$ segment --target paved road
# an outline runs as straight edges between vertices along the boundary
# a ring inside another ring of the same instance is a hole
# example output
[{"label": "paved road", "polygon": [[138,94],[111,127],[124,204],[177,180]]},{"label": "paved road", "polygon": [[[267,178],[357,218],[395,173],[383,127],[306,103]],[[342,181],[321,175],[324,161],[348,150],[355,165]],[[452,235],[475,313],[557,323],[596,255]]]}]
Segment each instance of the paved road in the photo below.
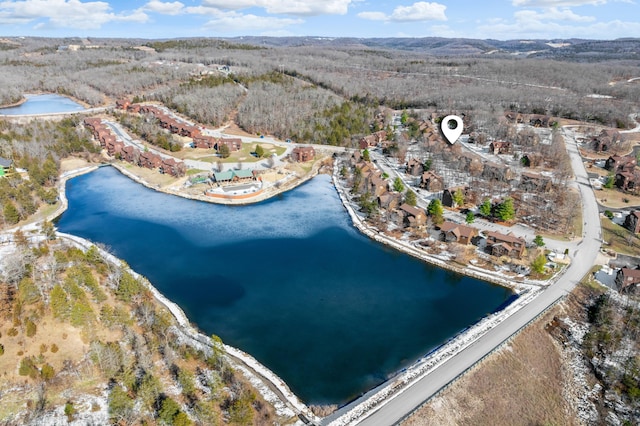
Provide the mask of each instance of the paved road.
[{"label": "paved road", "polygon": [[474,343],[442,364],[430,373],[419,380],[359,423],[361,425],[391,425],[397,423],[405,416],[413,411],[437,392],[497,347],[551,305],[571,291],[578,282],[589,272],[598,254],[601,242],[601,232],[599,214],[595,196],[589,184],[588,177],[574,140],[567,139],[567,147],[576,179],[576,184],[581,194],[584,221],[582,241],[576,245],[571,254],[573,260],[563,276],[526,306],[492,329]]}]

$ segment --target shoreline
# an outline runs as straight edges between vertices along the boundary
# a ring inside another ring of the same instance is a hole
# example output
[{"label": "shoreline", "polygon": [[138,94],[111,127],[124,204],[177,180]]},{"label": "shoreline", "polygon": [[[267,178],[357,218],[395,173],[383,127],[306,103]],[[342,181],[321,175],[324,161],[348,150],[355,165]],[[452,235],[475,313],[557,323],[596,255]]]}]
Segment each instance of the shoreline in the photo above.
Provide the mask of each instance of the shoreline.
[{"label": "shoreline", "polygon": [[[276,406],[279,400],[282,404],[278,411],[296,415],[301,413],[316,423],[336,425],[348,425],[361,420],[410,387],[412,383],[428,374],[444,361],[472,344],[487,331],[518,310],[539,294],[544,286],[513,282],[473,267],[462,268],[449,263],[444,259],[423,252],[407,243],[382,235],[368,225],[357,215],[338,179],[336,166],[331,177],[334,187],[355,228],[368,238],[437,267],[456,273],[474,278],[512,290],[519,297],[502,310],[488,315],[459,332],[441,345],[422,356],[409,366],[397,371],[384,382],[343,406],[327,417],[320,419],[288,388],[285,382],[249,354],[225,344],[224,348],[234,367],[239,369],[258,389],[255,379],[266,386],[259,391],[265,399]],[[58,185],[61,203],[59,207],[44,220],[52,221],[67,210],[66,182],[70,179],[110,165],[127,177],[153,190],[198,201],[207,201],[204,195],[202,199],[175,191],[170,191],[151,184],[118,164],[92,165],[60,174]],[[157,301],[166,307],[176,319],[185,338],[199,345],[210,348],[213,344],[210,338],[193,327],[180,307],[165,297],[147,280],[135,271],[131,270],[132,275],[140,278],[153,294]],[[94,244],[89,241],[69,234],[57,233],[68,240],[87,248]],[[319,166],[296,185],[269,196],[264,199],[292,189],[316,176],[320,168]],[[114,256],[101,250],[102,254],[117,260]],[[243,205],[261,201],[237,203]],[[280,395],[274,394],[274,387]]]},{"label": "shoreline", "polygon": [[283,185],[278,188],[272,186],[264,188],[254,194],[245,194],[236,197],[232,196],[209,196],[204,194],[198,195],[189,194],[176,190],[161,187],[157,184],[152,184],[136,174],[126,169],[122,164],[115,162],[111,162],[102,164],[100,167],[109,166],[113,167],[125,176],[138,183],[150,189],[170,195],[181,197],[187,199],[221,205],[231,205],[238,206],[255,204],[272,198],[289,191],[305,183],[318,175],[322,164],[319,162],[314,165],[312,170],[303,177]]},{"label": "shoreline", "polygon": [[[239,349],[223,343],[226,356],[233,367],[239,370],[261,395],[264,399],[273,405],[277,415],[295,418],[302,415],[316,423],[320,420],[288,387],[284,381],[267,367],[259,362],[249,354]],[[200,331],[193,326],[182,309],[175,303],[167,298],[146,278],[129,267],[128,271],[144,285],[153,295],[157,302],[166,307],[176,320],[178,324],[178,331],[193,344],[205,350],[211,350],[214,344],[211,338]],[[93,165],[62,173],[57,184],[59,192],[60,206],[52,213],[47,216],[44,220],[51,222],[64,213],[68,207],[68,201],[66,197],[66,182],[70,179],[95,171],[101,166]],[[83,249],[87,249],[95,244],[83,238],[69,234],[61,233],[56,230],[56,234],[65,240]],[[96,246],[106,261],[120,264],[122,260]],[[39,221],[34,223],[25,225],[15,229],[35,230],[40,223]],[[9,233],[12,229],[8,229],[2,233]]]}]

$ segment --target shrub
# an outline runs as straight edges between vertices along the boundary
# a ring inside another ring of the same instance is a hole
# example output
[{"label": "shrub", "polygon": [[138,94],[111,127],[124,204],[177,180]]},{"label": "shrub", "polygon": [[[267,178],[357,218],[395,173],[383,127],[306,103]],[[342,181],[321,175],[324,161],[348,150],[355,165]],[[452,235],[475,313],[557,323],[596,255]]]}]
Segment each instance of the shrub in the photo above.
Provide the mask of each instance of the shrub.
[{"label": "shrub", "polygon": [[13,327],[11,328],[10,328],[7,334],[12,337],[14,337],[18,335],[18,332],[17,328]]},{"label": "shrub", "polygon": [[43,342],[40,346],[40,353],[42,354],[46,352],[47,352],[48,348],[49,347],[45,344]]},{"label": "shrub", "polygon": [[74,413],[75,415],[76,411],[74,407],[72,402],[68,401],[67,401],[64,408],[64,412],[67,417],[67,421],[69,422],[73,421]]},{"label": "shrub", "polygon": [[59,348],[55,343],[53,344],[52,344],[50,349],[52,353],[57,353],[59,349]]},{"label": "shrub", "polygon": [[19,375],[24,376],[28,376],[34,379],[38,376],[39,371],[31,357],[23,357],[20,363],[19,370]]},{"label": "shrub", "polygon": [[42,368],[40,372],[40,374],[43,380],[48,381],[52,379],[55,375],[55,372],[53,368],[50,364],[46,363],[45,363]]},{"label": "shrub", "polygon": [[4,348],[3,344],[0,344],[0,356],[4,354]]},{"label": "shrub", "polygon": [[613,214],[610,210],[605,210],[604,213],[605,216],[610,219],[613,219],[614,215]]},{"label": "shrub", "polygon": [[36,334],[37,328],[36,324],[32,321],[31,320],[27,320],[25,325],[26,329],[26,333],[27,337],[32,337]]}]

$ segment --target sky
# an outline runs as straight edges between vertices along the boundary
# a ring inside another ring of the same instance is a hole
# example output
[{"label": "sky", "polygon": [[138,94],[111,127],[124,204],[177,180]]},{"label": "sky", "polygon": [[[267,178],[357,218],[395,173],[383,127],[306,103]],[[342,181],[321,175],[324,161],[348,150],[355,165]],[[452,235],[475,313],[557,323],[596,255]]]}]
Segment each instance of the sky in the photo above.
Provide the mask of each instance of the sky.
[{"label": "sky", "polygon": [[146,38],[269,36],[370,37],[460,37],[482,39],[566,39],[570,38],[611,39],[626,37],[640,37],[640,0],[453,0],[449,1],[375,0],[116,0],[103,1],[83,0],[28,0],[10,1],[0,0],[0,36],[27,36],[60,37],[64,36]]}]

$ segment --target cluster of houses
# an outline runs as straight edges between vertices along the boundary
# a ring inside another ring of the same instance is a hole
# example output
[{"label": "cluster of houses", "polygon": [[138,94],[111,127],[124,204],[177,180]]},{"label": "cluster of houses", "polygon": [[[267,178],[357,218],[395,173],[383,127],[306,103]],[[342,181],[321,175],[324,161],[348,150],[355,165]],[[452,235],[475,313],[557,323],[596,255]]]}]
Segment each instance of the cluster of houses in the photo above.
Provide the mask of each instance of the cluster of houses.
[{"label": "cluster of houses", "polygon": [[121,100],[116,103],[117,108],[134,113],[148,114],[157,119],[161,127],[177,135],[192,138],[194,148],[211,149],[219,150],[224,145],[232,152],[239,151],[242,147],[242,140],[239,138],[219,138],[203,134],[200,127],[179,119],[157,106],[149,104],[131,103],[127,100]]},{"label": "cluster of houses", "polygon": [[547,115],[537,114],[522,114],[517,112],[511,111],[507,111],[504,116],[510,121],[517,124],[528,124],[534,127],[544,127],[542,128],[552,127],[558,124],[558,120],[555,118]]},{"label": "cluster of houses", "polygon": [[605,163],[605,169],[609,171],[615,175],[614,183],[616,187],[624,191],[636,193],[640,190],[640,170],[637,170],[637,161],[635,157],[631,155],[622,156],[614,155],[609,157]]},{"label": "cluster of houses", "polygon": [[88,118],[84,120],[84,125],[91,129],[94,137],[107,152],[111,156],[142,167],[152,169],[157,169],[162,173],[177,177],[185,176],[186,171],[186,167],[184,163],[168,156],[162,156],[156,153],[149,151],[142,151],[135,146],[126,144],[116,139],[110,128],[102,122],[101,118]]},{"label": "cluster of houses", "polygon": [[[361,193],[369,192],[376,200],[379,208],[383,209],[390,213],[389,217],[392,222],[405,229],[415,229],[426,225],[426,212],[422,209],[406,204],[401,204],[402,194],[397,192],[389,191],[389,182],[383,178],[378,170],[372,167],[370,163],[364,160],[360,152],[356,150],[351,158],[351,166],[360,169],[361,177],[357,191]],[[526,243],[524,239],[517,237],[510,233],[504,234],[497,232],[486,232],[486,250],[491,254],[498,257],[505,256],[520,259],[524,254]],[[469,226],[446,221],[439,226],[441,240],[466,245],[476,243],[475,239],[479,236],[478,229]],[[410,168],[415,174],[419,174],[427,181],[432,180],[436,182],[442,180],[432,172],[424,172],[423,166],[419,162],[410,160]],[[444,190],[442,195],[447,194],[450,200],[447,204],[451,207],[456,207],[453,198],[456,189]],[[463,189],[468,192],[468,187]]]}]

